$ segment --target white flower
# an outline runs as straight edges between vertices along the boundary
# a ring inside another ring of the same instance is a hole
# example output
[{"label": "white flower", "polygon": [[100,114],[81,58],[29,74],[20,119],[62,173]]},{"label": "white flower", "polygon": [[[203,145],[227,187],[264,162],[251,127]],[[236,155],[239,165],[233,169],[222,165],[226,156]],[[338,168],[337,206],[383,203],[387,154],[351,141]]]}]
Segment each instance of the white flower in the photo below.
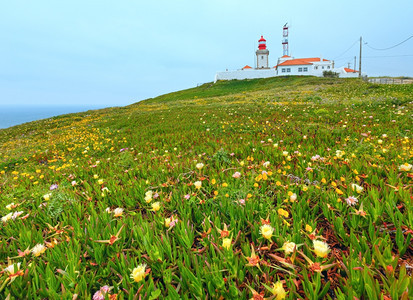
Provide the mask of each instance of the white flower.
[{"label": "white flower", "polygon": [[364,189],[364,188],[358,185],[353,183],[352,185],[351,183],[351,186],[352,190],[358,192],[356,193],[361,193]]},{"label": "white flower", "polygon": [[296,246],[297,245],[293,242],[290,242],[288,241],[284,243],[282,248],[280,249],[284,250],[286,255],[288,255],[292,253],[293,253],[294,249]]},{"label": "white flower", "polygon": [[349,196],[349,197],[345,199],[345,200],[349,206],[355,205],[358,201],[358,199],[357,198],[353,196]]},{"label": "white flower", "polygon": [[148,203],[152,201],[153,192],[150,190],[145,193],[145,198],[144,198],[147,204]]},{"label": "white flower", "polygon": [[200,189],[202,185],[202,182],[200,181],[196,181],[194,184],[197,189]]},{"label": "white flower", "polygon": [[15,204],[13,203],[9,203],[11,204],[6,205],[6,209],[11,210]]},{"label": "white flower", "polygon": [[37,244],[37,245],[33,247],[32,251],[33,255],[37,257],[38,256],[39,256],[45,252],[47,248],[42,244]]},{"label": "white flower", "polygon": [[344,156],[345,152],[341,150],[336,150],[336,157],[338,158],[342,158]]},{"label": "white flower", "polygon": [[297,196],[294,192],[290,197],[290,201],[293,202],[297,200]]},{"label": "white flower", "polygon": [[198,163],[197,165],[196,163],[196,167],[199,171],[200,170],[204,167],[204,164],[202,163]]},{"label": "white flower", "polygon": [[267,161],[262,165],[266,168],[269,168],[267,167],[271,164],[269,163],[271,162]]},{"label": "white flower", "polygon": [[22,214],[23,214],[23,211],[17,211],[19,212],[14,212],[14,213],[11,218],[14,220]]},{"label": "white flower", "polygon": [[136,282],[138,282],[145,278],[146,274],[145,270],[146,266],[146,264],[140,264],[139,266],[133,269],[131,274],[130,277]]},{"label": "white flower", "polygon": [[21,263],[19,262],[16,264],[14,264],[10,265],[4,269],[4,271],[9,273],[11,275],[16,274],[20,269]]},{"label": "white flower", "polygon": [[313,240],[314,251],[317,256],[323,258],[327,256],[330,251],[329,246],[327,243],[317,240]]},{"label": "white flower", "polygon": [[123,213],[124,209],[119,207],[113,210],[114,214],[115,217],[119,217],[123,215]]},{"label": "white flower", "polygon": [[241,177],[241,173],[240,172],[236,172],[231,176],[234,178],[240,178]]},{"label": "white flower", "polygon": [[260,232],[265,239],[271,239],[271,238],[273,235],[274,229],[271,225],[267,224],[265,224],[260,227]]},{"label": "white flower", "polygon": [[402,171],[408,172],[412,170],[413,166],[410,164],[406,163],[404,164],[403,164],[399,166],[399,170]]},{"label": "white flower", "polygon": [[288,156],[288,151],[283,151],[282,155],[283,153],[283,156]]},{"label": "white flower", "polygon": [[7,214],[5,217],[4,215],[1,219],[3,223],[4,221],[4,223],[10,220],[11,218],[12,220],[13,213],[11,213]]}]

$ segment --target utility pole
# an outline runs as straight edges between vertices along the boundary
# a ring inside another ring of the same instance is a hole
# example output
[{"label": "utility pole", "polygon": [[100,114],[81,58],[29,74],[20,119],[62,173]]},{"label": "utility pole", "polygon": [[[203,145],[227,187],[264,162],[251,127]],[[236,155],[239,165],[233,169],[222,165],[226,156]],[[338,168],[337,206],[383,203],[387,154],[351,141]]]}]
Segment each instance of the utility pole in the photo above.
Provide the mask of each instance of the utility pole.
[{"label": "utility pole", "polygon": [[361,72],[362,70],[362,58],[361,60],[362,56],[362,37],[360,37],[360,47],[359,62],[359,78],[362,78]]},{"label": "utility pole", "polygon": [[354,56],[354,73],[356,69],[356,56]]}]

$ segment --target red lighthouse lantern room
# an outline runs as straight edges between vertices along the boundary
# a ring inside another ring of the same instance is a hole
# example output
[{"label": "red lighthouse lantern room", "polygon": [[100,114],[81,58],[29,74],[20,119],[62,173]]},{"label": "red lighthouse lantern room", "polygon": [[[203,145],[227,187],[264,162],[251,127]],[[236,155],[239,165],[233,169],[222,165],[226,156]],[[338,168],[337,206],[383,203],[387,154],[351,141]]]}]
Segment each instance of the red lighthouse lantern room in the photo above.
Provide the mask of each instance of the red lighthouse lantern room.
[{"label": "red lighthouse lantern room", "polygon": [[266,41],[263,37],[262,35],[261,37],[258,41],[259,45],[258,46],[259,50],[265,50],[266,48]]}]

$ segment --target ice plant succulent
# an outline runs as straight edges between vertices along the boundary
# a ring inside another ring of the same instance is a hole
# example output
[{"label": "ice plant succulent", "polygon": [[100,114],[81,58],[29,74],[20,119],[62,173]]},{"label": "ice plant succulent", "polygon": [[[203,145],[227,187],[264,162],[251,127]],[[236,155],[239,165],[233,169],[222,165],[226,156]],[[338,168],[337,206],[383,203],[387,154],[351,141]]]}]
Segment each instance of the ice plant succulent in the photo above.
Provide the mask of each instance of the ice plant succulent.
[{"label": "ice plant succulent", "polygon": [[281,281],[277,281],[273,286],[271,290],[272,294],[277,297],[274,299],[278,300],[281,300],[286,298],[287,293],[285,290]]},{"label": "ice plant succulent", "polygon": [[37,245],[33,247],[31,251],[32,251],[32,254],[36,257],[40,256],[42,254],[46,251],[47,248],[42,244],[37,244]]},{"label": "ice plant succulent", "polygon": [[296,249],[296,244],[293,242],[286,241],[283,245],[281,249],[284,250],[285,254],[288,255],[294,252],[295,247]]},{"label": "ice plant succulent", "polygon": [[354,196],[349,196],[349,197],[345,199],[346,203],[350,206],[351,206],[355,205],[358,201],[358,199]]}]

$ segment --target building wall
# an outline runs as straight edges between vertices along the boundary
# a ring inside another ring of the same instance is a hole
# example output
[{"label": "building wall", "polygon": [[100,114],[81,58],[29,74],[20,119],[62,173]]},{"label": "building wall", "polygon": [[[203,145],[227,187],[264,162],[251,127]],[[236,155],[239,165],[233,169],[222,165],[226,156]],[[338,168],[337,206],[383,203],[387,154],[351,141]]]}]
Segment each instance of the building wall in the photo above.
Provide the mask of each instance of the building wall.
[{"label": "building wall", "polygon": [[247,79],[266,78],[273,77],[277,76],[275,69],[265,69],[261,70],[253,69],[251,70],[242,70],[230,71],[220,72],[216,73],[214,83],[218,80],[231,80],[236,79],[238,80]]}]

